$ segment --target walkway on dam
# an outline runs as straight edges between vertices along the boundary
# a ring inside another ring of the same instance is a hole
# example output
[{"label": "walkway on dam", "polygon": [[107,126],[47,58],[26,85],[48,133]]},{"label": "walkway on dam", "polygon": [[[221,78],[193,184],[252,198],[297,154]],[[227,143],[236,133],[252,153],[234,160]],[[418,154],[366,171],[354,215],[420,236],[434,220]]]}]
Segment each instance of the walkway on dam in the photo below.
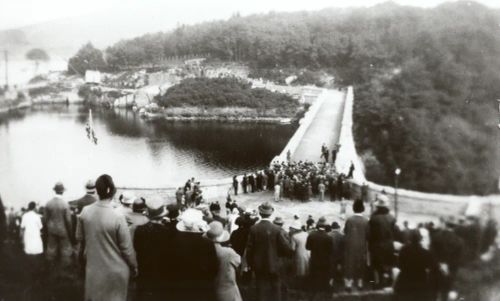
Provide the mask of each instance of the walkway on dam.
[{"label": "walkway on dam", "polygon": [[334,145],[338,142],[342,121],[345,99],[345,93],[337,90],[326,90],[324,96],[325,98],[314,119],[310,125],[292,156],[293,161],[307,160],[312,161],[320,161],[321,147],[324,142],[331,152]]}]

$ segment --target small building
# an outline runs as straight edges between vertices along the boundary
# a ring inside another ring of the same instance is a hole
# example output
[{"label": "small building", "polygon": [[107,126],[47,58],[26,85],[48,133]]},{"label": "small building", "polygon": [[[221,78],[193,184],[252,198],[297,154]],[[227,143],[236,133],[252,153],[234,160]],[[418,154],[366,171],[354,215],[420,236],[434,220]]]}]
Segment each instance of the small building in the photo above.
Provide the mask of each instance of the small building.
[{"label": "small building", "polygon": [[85,83],[88,84],[100,84],[101,82],[101,74],[99,71],[91,70],[87,70],[85,73]]}]

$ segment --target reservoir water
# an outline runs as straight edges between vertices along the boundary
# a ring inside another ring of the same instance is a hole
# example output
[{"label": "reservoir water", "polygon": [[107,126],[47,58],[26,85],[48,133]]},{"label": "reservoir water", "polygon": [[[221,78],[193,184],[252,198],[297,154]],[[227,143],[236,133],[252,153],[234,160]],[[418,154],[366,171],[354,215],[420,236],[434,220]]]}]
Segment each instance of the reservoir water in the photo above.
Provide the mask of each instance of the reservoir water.
[{"label": "reservoir water", "polygon": [[22,112],[0,117],[0,195],[7,206],[26,206],[29,201],[44,203],[52,196],[52,187],[56,181],[62,181],[68,190],[65,195],[68,200],[84,194],[84,183],[104,173],[111,174],[117,186],[155,188],[182,184],[191,176],[201,181],[227,177],[267,166],[274,156],[279,154],[293,134],[295,127],[290,125],[276,125],[249,123],[191,122],[174,122],[162,120],[145,121],[131,111],[121,110],[93,110],[93,123],[98,141],[97,146],[90,142],[86,135],[85,127],[89,114],[87,107],[72,105],[59,105],[31,108]]}]

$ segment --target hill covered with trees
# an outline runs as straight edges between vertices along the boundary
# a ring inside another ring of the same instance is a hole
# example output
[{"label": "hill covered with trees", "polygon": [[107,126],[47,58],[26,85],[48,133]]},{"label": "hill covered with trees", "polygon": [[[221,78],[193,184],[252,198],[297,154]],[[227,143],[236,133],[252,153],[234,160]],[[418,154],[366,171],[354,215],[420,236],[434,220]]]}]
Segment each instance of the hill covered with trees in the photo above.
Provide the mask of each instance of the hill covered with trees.
[{"label": "hill covered with trees", "polygon": [[486,194],[495,192],[500,171],[497,99],[500,99],[500,18],[498,12],[473,2],[466,1],[444,4],[431,9],[414,8],[387,3],[368,8],[350,9],[327,9],[315,12],[285,13],[274,13],[241,17],[237,15],[228,20],[179,27],[170,32],[145,35],[134,39],[122,41],[105,50],[104,55],[108,69],[157,63],[166,57],[193,54],[209,54],[212,58],[245,62],[260,74],[275,74],[268,69],[303,68],[326,71],[334,75],[338,85],[355,85],[354,130],[356,145],[365,162],[368,179],[383,184],[393,184],[395,166],[403,170],[400,181],[402,187],[424,191],[465,194]]},{"label": "hill covered with trees", "polygon": [[284,112],[290,112],[292,116],[295,114],[299,105],[297,100],[286,94],[274,92],[261,88],[252,89],[250,83],[239,79],[230,77],[222,78],[189,78],[184,80],[180,83],[168,89],[164,95],[156,96],[155,100],[163,107],[187,107],[191,106],[196,107],[212,108],[219,107],[239,107],[252,108],[260,110],[278,109]]}]

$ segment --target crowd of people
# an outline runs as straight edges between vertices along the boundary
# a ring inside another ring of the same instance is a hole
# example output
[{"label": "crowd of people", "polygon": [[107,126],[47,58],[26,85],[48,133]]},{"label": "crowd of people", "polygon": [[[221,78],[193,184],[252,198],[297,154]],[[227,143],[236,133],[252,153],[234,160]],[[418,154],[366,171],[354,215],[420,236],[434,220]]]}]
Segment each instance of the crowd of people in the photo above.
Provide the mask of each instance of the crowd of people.
[{"label": "crowd of people", "polygon": [[[84,280],[84,300],[98,301],[129,300],[243,300],[240,288],[254,288],[258,300],[286,300],[290,289],[306,290],[313,297],[319,292],[355,291],[393,287],[396,300],[448,300],[458,270],[462,264],[475,260],[495,242],[496,224],[491,221],[484,228],[476,218],[442,219],[439,224],[428,223],[410,229],[406,221],[400,230],[388,208],[388,199],[383,195],[378,196],[371,216],[364,215],[365,203],[360,198],[352,203],[354,214],[343,223],[310,216],[305,221],[297,214],[287,223],[270,202],[264,202],[255,210],[243,208],[229,198],[224,208],[217,202],[206,204],[202,198],[191,197],[200,186],[192,179],[176,192],[176,203],[168,204],[160,197],[141,198],[128,193],[115,197],[116,187],[110,175],[102,175],[95,181],[88,181],[86,187],[87,193],[80,199],[68,202],[63,197],[65,190],[63,183],[56,183],[54,187],[55,196],[40,208],[32,201],[20,216],[11,208],[0,220],[6,227],[0,227],[0,239],[13,242],[20,238],[26,260],[30,263],[33,286],[48,274],[69,269],[79,269]],[[330,173],[330,168],[307,163],[274,166],[264,182],[264,172],[255,181],[255,187],[264,189],[266,184],[284,183],[287,178],[296,186],[305,181],[317,183],[319,194]]]},{"label": "crowd of people", "polygon": [[347,175],[337,172],[333,164],[326,162],[322,162],[314,163],[310,161],[291,162],[276,162],[268,169],[248,174],[244,174],[240,181],[237,176],[233,176],[233,191],[236,196],[241,190],[244,194],[262,191],[272,191],[274,194],[274,201],[280,201],[285,198],[302,201],[310,201],[314,196],[318,197],[321,202],[329,198],[332,202],[350,198],[350,186],[347,180],[352,177],[352,172]]}]

